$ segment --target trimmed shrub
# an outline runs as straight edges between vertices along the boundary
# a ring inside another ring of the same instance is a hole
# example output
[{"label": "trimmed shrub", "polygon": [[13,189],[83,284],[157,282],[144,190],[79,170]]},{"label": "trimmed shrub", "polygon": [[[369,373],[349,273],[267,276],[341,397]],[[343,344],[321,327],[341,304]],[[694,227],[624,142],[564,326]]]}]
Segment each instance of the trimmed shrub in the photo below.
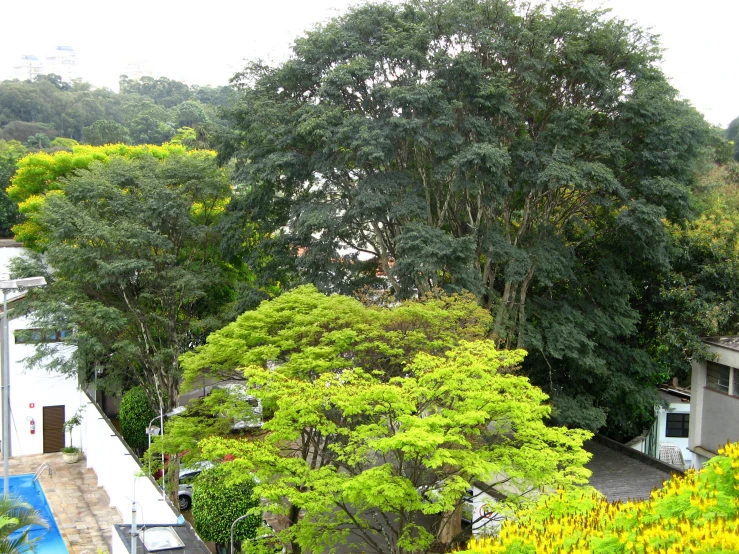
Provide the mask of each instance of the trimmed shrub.
[{"label": "trimmed shrub", "polygon": [[140,454],[147,448],[148,442],[148,437],[146,433],[146,428],[150,421],[155,417],[156,413],[151,407],[145,393],[141,387],[134,387],[124,394],[121,401],[119,411],[119,419],[121,426],[121,431],[124,438],[131,448],[135,450]]},{"label": "trimmed shrub", "polygon": [[[193,485],[192,515],[195,529],[203,540],[215,542],[218,552],[225,551],[230,542],[231,525],[239,517],[244,515],[251,509],[259,505],[259,499],[253,491],[254,481],[250,479],[236,483],[228,480],[234,477],[223,464],[219,464],[202,472]],[[234,528],[234,541],[239,543],[243,540],[255,538],[257,531],[261,525],[261,517],[257,515],[250,515],[237,523]]]}]

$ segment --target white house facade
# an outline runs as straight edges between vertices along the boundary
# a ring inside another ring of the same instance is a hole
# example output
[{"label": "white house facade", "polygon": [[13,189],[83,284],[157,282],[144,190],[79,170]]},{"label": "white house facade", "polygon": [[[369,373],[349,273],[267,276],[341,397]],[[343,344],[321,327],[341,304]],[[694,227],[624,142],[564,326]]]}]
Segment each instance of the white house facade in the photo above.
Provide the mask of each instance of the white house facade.
[{"label": "white house facade", "polygon": [[[58,343],[58,354],[62,356],[69,355],[71,347],[62,342],[65,330],[43,333],[33,328],[28,317],[13,316],[13,307],[22,298],[23,292],[11,291],[8,295],[10,382],[10,439],[9,444],[11,457],[60,451],[62,447],[70,445],[70,435],[64,433],[63,425],[84,403],[84,394],[79,390],[76,376],[65,376],[37,368],[29,369],[23,361],[32,355],[38,342],[49,342]],[[10,260],[24,251],[15,241],[0,240],[0,273],[6,279]],[[79,427],[71,439],[75,447],[80,445]],[[0,298],[0,312],[3,307]]]}]

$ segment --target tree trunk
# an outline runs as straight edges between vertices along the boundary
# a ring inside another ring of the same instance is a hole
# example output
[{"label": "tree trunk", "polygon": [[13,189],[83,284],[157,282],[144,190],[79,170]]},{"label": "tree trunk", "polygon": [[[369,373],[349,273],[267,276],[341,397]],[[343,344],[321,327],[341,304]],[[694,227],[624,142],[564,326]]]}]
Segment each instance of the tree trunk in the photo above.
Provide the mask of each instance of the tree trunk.
[{"label": "tree trunk", "polygon": [[450,512],[446,512],[441,515],[441,520],[439,530],[437,534],[437,541],[443,545],[445,551],[449,551],[452,544],[460,535],[462,530],[461,526],[462,506],[458,506],[456,509]]}]

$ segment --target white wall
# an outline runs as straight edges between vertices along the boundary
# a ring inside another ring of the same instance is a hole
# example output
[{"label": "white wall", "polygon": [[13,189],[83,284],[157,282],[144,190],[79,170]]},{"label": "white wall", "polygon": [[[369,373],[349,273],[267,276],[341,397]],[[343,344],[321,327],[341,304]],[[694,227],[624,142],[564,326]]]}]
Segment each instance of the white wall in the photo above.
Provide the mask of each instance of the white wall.
[{"label": "white wall", "polygon": [[[50,373],[42,369],[26,369],[22,360],[34,354],[35,344],[15,344],[13,331],[30,328],[30,322],[26,317],[12,319],[9,323],[10,357],[11,456],[19,456],[43,453],[43,407],[64,405],[65,409],[65,421],[73,416],[82,402],[76,376],[66,376],[56,373]],[[59,342],[57,348],[59,356],[69,356],[72,347]],[[80,430],[74,429],[71,443],[76,446],[80,446]],[[30,433],[30,419],[35,420],[35,434]],[[69,446],[70,438],[68,433],[65,433],[65,445]]]},{"label": "white wall", "polygon": [[136,500],[138,504],[137,521],[139,525],[148,524],[166,524],[175,523],[179,515],[168,501],[163,500],[159,487],[148,477],[143,476],[138,460],[121,440],[119,436],[93,402],[85,395],[87,402],[85,406],[85,415],[81,426],[82,434],[82,447],[87,459],[87,467],[94,470],[98,478],[98,486],[103,487],[110,499],[110,506],[116,508],[122,516],[124,523],[130,524],[132,500]]},{"label": "white wall", "polygon": [[[691,413],[691,412],[690,403],[676,402],[670,404],[668,409],[659,409],[657,425],[658,435],[657,453],[659,453],[659,445],[666,443],[675,444],[681,448],[683,459],[685,463],[685,467],[692,467],[691,459],[693,454],[689,449],[689,437],[669,437],[666,435],[667,413]],[[695,416],[691,414],[691,418]]]},{"label": "white wall", "polygon": [[[10,396],[10,448],[11,456],[19,456],[43,453],[43,407],[64,405],[65,409],[65,420],[73,416],[82,401],[78,389],[76,376],[68,377],[56,373],[52,374],[42,369],[26,369],[23,360],[35,353],[35,344],[15,344],[14,335],[15,330],[31,328],[30,321],[25,316],[9,320]],[[24,248],[2,246],[0,250],[0,280],[8,277],[10,261],[23,253]],[[12,319],[12,300],[22,293],[13,291],[8,294],[9,315]],[[59,356],[68,356],[71,352],[70,347],[60,343],[58,347]],[[78,446],[80,440],[79,429],[73,435],[73,444]],[[31,434],[30,420],[35,421],[35,433]],[[65,434],[65,443],[69,445],[69,434]],[[3,295],[0,291],[0,304]],[[0,423],[3,416],[0,412]]]}]

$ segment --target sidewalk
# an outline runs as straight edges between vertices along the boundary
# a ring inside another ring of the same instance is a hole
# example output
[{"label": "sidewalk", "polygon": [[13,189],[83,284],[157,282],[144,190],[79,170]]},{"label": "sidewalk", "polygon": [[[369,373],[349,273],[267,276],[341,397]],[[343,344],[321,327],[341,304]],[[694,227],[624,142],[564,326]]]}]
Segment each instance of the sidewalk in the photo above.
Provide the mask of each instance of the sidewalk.
[{"label": "sidewalk", "polygon": [[45,470],[39,479],[57,524],[70,554],[82,554],[85,550],[90,554],[97,554],[99,549],[111,553],[111,536],[113,523],[122,523],[120,515],[114,508],[110,508],[107,494],[97,486],[97,477],[91,469],[87,469],[84,458],[75,464],[65,464],[60,453],[38,455],[11,458],[9,462],[10,475],[33,473],[45,462],[52,468],[52,476]]}]

